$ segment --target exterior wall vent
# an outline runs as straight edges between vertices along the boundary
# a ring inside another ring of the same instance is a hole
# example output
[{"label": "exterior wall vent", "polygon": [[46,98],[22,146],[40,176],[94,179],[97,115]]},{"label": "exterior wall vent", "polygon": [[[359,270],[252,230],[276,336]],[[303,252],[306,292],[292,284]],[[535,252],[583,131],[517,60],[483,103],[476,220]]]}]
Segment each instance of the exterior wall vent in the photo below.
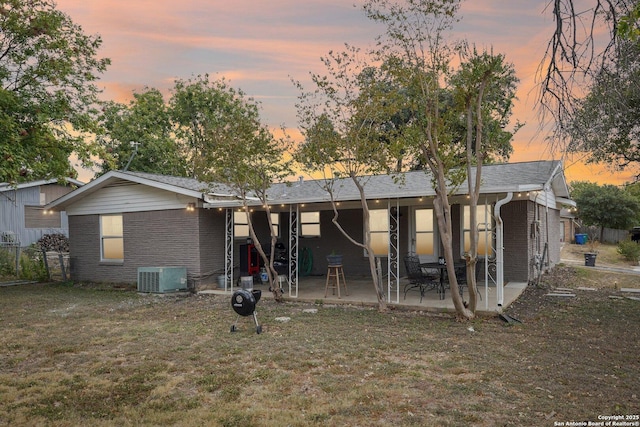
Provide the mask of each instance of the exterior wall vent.
[{"label": "exterior wall vent", "polygon": [[138,292],[155,293],[161,293],[174,292],[187,289],[187,276],[185,267],[138,267],[138,277],[137,288]]}]

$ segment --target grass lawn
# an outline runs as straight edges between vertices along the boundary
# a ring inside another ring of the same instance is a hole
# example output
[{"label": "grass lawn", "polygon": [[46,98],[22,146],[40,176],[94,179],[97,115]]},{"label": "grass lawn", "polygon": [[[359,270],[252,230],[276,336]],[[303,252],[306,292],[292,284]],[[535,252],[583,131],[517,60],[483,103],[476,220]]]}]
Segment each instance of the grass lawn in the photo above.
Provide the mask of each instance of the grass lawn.
[{"label": "grass lawn", "polygon": [[[513,326],[495,317],[461,323],[448,316],[396,310],[383,314],[368,308],[276,303],[267,298],[258,302],[258,316],[264,332],[257,336],[251,317],[240,319],[238,332],[229,333],[236,316],[226,296],[142,296],[133,291],[77,284],[43,284],[0,287],[0,425],[101,426],[179,425],[184,426],[389,426],[492,426],[503,425],[551,426],[560,422],[598,421],[598,415],[640,415],[640,301],[626,298],[602,277],[597,290],[576,290],[573,298],[548,297],[549,278],[573,289],[596,281],[596,272],[582,268],[562,267],[560,273],[547,277],[541,287],[530,286],[508,312],[524,322]],[[289,317],[288,323],[275,319]]]},{"label": "grass lawn", "polygon": [[[618,246],[614,244],[599,244],[596,250],[597,254],[596,259],[596,266],[617,267],[624,267],[637,266],[638,263],[625,260],[618,252]],[[591,252],[591,248],[587,245],[581,245],[566,243],[562,249],[562,258],[565,259],[584,262],[584,253]]]}]

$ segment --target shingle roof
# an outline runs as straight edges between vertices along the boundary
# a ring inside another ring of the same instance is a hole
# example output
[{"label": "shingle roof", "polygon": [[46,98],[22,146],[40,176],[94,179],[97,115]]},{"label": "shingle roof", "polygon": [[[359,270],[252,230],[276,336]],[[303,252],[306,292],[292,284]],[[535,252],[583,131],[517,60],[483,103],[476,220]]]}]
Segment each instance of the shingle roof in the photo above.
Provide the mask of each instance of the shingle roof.
[{"label": "shingle roof", "polygon": [[[547,184],[552,185],[558,197],[569,197],[560,161],[536,161],[530,162],[484,165],[482,169],[481,193],[497,193],[511,191],[531,191],[542,188]],[[389,175],[370,176],[364,179],[365,187],[365,192],[368,198],[386,198],[432,196],[436,194],[432,184],[432,175],[427,171],[414,171],[400,175],[403,179]],[[323,186],[325,182],[316,180],[307,180],[292,183],[288,185],[282,184],[275,185],[269,193],[270,198],[275,203],[310,202],[325,201],[329,200],[328,195]],[[359,200],[359,194],[354,182],[349,178],[337,180],[334,186],[334,194],[337,201]],[[467,194],[467,181],[458,187],[454,194]]]},{"label": "shingle roof", "polygon": [[[48,179],[44,180],[25,182],[17,184],[4,183],[0,183],[0,192],[11,191],[18,189],[28,188],[38,186],[50,184],[56,184],[61,182],[56,179]],[[75,179],[71,178],[65,178],[66,183],[79,187],[83,186],[84,183]]]},{"label": "shingle roof", "polygon": [[150,181],[154,181],[160,183],[193,191],[205,193],[212,190],[212,185],[208,183],[191,178],[150,173],[127,171],[121,171],[122,174],[138,177]]},{"label": "shingle roof", "polygon": [[[99,189],[123,180],[156,187],[199,198],[204,198],[206,202],[211,202],[218,206],[226,206],[237,205],[238,199],[230,187],[220,184],[202,182],[197,179],[139,172],[112,171],[53,202],[51,206],[61,208]],[[484,165],[482,171],[481,193],[498,193],[541,190],[547,185],[552,186],[556,197],[570,198],[560,161],[534,161],[530,162]],[[431,196],[435,195],[430,173],[426,171],[412,171],[399,176],[384,175],[370,176],[363,179],[367,198],[372,199]],[[322,202],[330,199],[325,189],[323,180],[300,180],[295,182],[275,184],[267,193],[271,202],[284,204]],[[349,177],[335,181],[334,196],[337,201],[359,200],[359,194],[355,185]],[[467,185],[465,181],[453,194],[467,194]]]}]

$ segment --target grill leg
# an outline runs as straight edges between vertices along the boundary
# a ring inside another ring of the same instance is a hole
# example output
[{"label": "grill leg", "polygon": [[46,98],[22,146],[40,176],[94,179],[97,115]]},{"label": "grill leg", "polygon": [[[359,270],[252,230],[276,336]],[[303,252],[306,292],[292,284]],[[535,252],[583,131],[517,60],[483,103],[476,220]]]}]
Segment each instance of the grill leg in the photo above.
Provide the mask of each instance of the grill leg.
[{"label": "grill leg", "polygon": [[231,327],[230,332],[236,332],[238,330],[237,326],[238,320],[240,317],[240,315],[238,315],[234,323]]},{"label": "grill leg", "polygon": [[254,310],[253,315],[254,320],[256,327],[256,333],[259,334],[262,332],[262,326],[258,324],[257,315],[255,311]]}]

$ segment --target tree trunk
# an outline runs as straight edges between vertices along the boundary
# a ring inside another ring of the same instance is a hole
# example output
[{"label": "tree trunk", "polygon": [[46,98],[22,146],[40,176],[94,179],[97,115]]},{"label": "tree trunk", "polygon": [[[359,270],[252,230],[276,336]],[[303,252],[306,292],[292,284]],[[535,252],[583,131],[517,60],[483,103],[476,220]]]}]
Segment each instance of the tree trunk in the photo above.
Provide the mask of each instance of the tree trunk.
[{"label": "tree trunk", "polygon": [[[480,194],[480,187],[483,161],[482,142],[483,123],[482,108],[484,92],[487,84],[492,75],[488,70],[484,74],[479,86],[475,105],[476,109],[475,115],[476,123],[475,142],[473,136],[473,105],[470,98],[467,102],[467,163],[466,161],[469,198],[470,226],[470,251],[466,258],[467,270],[466,268],[469,299],[469,311],[475,314],[477,307],[477,288],[475,271],[477,262],[478,252],[478,241],[479,235],[478,231],[477,210],[478,202]],[[474,177],[471,172],[475,154],[476,173]]]},{"label": "tree trunk", "polygon": [[365,193],[362,184],[358,181],[357,176],[350,174],[353,181],[359,191],[363,213],[363,224],[365,231],[364,243],[359,243],[348,234],[338,222],[338,215],[339,215],[335,201],[333,197],[333,193],[331,189],[327,188],[330,196],[334,214],[332,221],[343,235],[355,245],[366,250],[370,268],[373,283],[377,298],[379,312],[386,312],[388,309],[387,302],[385,298],[384,290],[377,273],[376,262],[375,255],[371,246],[369,218],[370,218],[368,206]]},{"label": "tree trunk", "polygon": [[[268,265],[269,268],[266,269],[270,285],[270,289],[276,302],[283,302],[283,295],[282,291],[276,283],[277,281],[277,273],[273,265],[273,260],[275,243],[274,236],[272,236],[271,243],[271,253],[269,258],[267,257],[261,244],[256,235],[251,218],[249,207],[245,203],[244,207],[247,217],[250,235],[254,243],[254,245],[265,265]],[[268,221],[270,229],[272,231],[272,226],[270,216]],[[271,215],[267,209],[267,216]]]},{"label": "tree trunk", "polygon": [[455,272],[455,259],[453,254],[452,237],[452,227],[450,207],[446,190],[446,183],[443,170],[439,167],[439,171],[436,195],[434,199],[434,205],[444,252],[450,286],[451,297],[458,317],[464,319],[470,319],[474,318],[474,313],[466,308],[459,293],[459,289]]}]

